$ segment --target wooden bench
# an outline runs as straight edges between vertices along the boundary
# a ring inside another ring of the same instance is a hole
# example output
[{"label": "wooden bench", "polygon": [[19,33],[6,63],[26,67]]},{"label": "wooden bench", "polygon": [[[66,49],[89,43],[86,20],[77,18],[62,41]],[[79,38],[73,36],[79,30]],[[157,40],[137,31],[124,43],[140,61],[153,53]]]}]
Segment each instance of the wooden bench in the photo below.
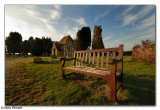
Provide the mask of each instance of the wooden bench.
[{"label": "wooden bench", "polygon": [[[94,76],[99,77],[107,81],[107,84],[110,85],[111,89],[111,101],[114,102],[116,101],[117,96],[116,94],[120,88],[124,89],[123,84],[123,45],[118,45],[120,46],[116,48],[98,49],[93,50],[75,51],[74,54],[74,58],[72,58],[68,59],[64,58],[59,59],[62,61],[61,70],[61,75],[63,79],[65,78],[64,71],[66,70],[74,72],[72,73],[78,72],[76,73],[81,73]],[[73,66],[65,67],[65,61],[68,60],[73,60]],[[115,86],[117,86],[116,82],[118,82],[118,87]],[[95,61],[96,59],[96,63],[95,65]],[[101,61],[101,65],[100,63]]]}]

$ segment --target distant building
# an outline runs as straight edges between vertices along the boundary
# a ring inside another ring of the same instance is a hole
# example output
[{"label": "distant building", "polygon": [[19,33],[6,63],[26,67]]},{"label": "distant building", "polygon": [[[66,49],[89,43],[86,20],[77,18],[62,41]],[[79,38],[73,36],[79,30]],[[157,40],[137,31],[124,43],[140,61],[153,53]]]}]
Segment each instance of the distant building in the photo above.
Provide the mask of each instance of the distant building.
[{"label": "distant building", "polygon": [[58,42],[53,41],[55,42],[53,42],[52,51],[52,57],[58,57],[56,56],[67,57],[73,57],[74,51],[75,50],[74,43],[73,39],[70,37],[70,35],[66,36],[65,36]]}]

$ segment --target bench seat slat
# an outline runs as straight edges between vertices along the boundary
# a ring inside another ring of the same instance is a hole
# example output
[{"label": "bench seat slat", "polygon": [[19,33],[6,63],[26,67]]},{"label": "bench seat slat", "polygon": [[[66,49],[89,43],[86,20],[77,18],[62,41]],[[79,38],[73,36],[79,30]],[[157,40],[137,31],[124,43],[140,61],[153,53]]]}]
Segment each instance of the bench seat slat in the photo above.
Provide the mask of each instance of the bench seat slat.
[{"label": "bench seat slat", "polygon": [[[99,69],[101,68],[96,68],[81,66],[72,66],[68,67],[64,67],[63,69],[65,70],[69,70],[70,71],[84,73],[82,72],[92,73],[100,75],[110,75],[110,71],[107,70],[103,68]],[[120,73],[118,72],[116,72],[116,74],[118,77]]]},{"label": "bench seat slat", "polygon": [[88,72],[92,73],[99,74],[103,75],[110,74],[110,71],[107,71],[94,68],[90,67],[80,66],[72,66],[68,67],[64,67],[65,70],[71,70],[72,68],[73,71],[76,70],[80,72]]}]

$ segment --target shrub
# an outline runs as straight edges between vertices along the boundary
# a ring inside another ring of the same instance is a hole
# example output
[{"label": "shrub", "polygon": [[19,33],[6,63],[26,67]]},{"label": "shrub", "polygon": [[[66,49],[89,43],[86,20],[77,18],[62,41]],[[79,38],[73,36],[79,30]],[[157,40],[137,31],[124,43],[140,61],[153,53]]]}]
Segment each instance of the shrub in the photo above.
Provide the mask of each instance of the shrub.
[{"label": "shrub", "polygon": [[135,60],[140,62],[149,63],[155,63],[155,42],[153,42],[149,40],[143,41],[142,39],[141,44],[142,45],[136,45],[133,47],[132,56],[132,60]]}]

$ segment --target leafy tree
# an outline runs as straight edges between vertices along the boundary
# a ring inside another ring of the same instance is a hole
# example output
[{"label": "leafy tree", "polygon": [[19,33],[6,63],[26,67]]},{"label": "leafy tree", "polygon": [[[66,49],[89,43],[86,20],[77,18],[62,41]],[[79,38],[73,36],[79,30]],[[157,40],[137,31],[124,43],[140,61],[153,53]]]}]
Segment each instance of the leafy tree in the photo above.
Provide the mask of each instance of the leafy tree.
[{"label": "leafy tree", "polygon": [[29,42],[31,43],[34,39],[32,36],[29,38]]},{"label": "leafy tree", "polygon": [[20,53],[21,52],[22,42],[22,37],[20,33],[16,32],[10,32],[8,37],[6,37],[5,44],[7,48],[8,52],[10,52],[14,54],[16,53]]},{"label": "leafy tree", "polygon": [[104,46],[102,38],[102,33],[101,35],[102,31],[102,30],[101,26],[99,26],[95,25],[94,28],[94,33],[92,41],[92,49],[100,49],[104,48]]},{"label": "leafy tree", "polygon": [[33,41],[31,43],[31,51],[32,55],[37,56],[38,56],[42,55],[43,49],[43,43],[42,39],[38,38],[32,39]]},{"label": "leafy tree", "polygon": [[30,50],[31,54],[35,56],[39,56],[45,54],[47,54],[49,56],[51,53],[51,51],[53,43],[50,37],[49,39],[48,36],[46,39],[45,37],[39,38],[35,38],[35,39],[32,37],[30,37],[28,41],[30,46]]},{"label": "leafy tree", "polygon": [[26,40],[22,42],[22,51],[25,55],[29,55],[28,54],[30,50],[30,44],[28,40]]},{"label": "leafy tree", "polygon": [[75,43],[76,50],[86,50],[88,47],[89,46],[91,45],[91,31],[89,27],[83,27],[82,29],[77,32]]},{"label": "leafy tree", "polygon": [[47,53],[48,57],[51,53],[51,51],[53,43],[51,39],[51,38],[46,37],[48,38],[42,37],[43,47],[43,52],[44,54]]},{"label": "leafy tree", "polygon": [[80,36],[80,31],[78,31],[76,37],[75,42],[75,46],[76,50],[82,50],[82,40]]},{"label": "leafy tree", "polygon": [[32,53],[32,50],[34,39],[32,36],[28,39],[29,45],[29,52]]}]

